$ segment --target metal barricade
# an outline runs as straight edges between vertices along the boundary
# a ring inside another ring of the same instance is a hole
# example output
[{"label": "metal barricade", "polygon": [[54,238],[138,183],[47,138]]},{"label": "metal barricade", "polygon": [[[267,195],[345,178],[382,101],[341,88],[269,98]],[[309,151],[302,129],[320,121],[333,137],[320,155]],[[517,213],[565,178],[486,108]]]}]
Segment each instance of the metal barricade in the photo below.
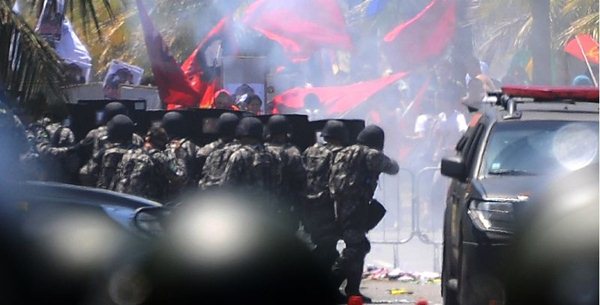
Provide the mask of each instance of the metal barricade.
[{"label": "metal barricade", "polygon": [[[383,203],[388,210],[388,213],[381,222],[369,235],[372,244],[379,245],[390,246],[393,252],[394,268],[399,267],[399,249],[400,245],[406,244],[414,240],[426,245],[431,245],[433,248],[433,271],[437,272],[441,272],[441,256],[443,241],[442,239],[436,240],[434,230],[429,231],[423,227],[421,221],[423,204],[428,202],[431,205],[431,198],[424,198],[421,189],[425,181],[424,177],[429,174],[435,174],[439,171],[439,167],[425,167],[415,174],[411,169],[401,168],[398,176],[382,176],[375,197]],[[408,223],[403,225],[403,219],[408,219]],[[409,212],[410,217],[406,217],[405,212]],[[430,212],[434,209],[430,206]],[[390,227],[390,221],[394,223]]]}]

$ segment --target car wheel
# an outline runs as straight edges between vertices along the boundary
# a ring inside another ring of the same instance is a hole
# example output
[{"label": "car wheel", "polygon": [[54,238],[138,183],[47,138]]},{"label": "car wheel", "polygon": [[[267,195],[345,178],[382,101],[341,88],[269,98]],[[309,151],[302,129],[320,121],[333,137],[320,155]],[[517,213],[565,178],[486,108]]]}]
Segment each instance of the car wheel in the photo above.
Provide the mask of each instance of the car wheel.
[{"label": "car wheel", "polygon": [[456,270],[456,264],[452,258],[451,246],[452,240],[450,226],[451,220],[451,209],[446,208],[444,220],[444,238],[443,251],[442,274],[442,284],[441,291],[443,298],[443,305],[458,305]]}]

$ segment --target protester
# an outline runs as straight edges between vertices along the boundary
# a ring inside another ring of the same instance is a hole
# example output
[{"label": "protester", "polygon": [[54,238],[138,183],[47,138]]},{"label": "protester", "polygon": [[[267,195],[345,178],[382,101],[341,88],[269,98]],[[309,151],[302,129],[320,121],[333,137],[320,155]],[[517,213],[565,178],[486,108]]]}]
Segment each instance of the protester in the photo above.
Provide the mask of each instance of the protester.
[{"label": "protester", "polygon": [[262,105],[263,103],[261,99],[258,95],[251,95],[246,99],[245,104],[245,110],[256,115],[258,115],[262,114]]},{"label": "protester", "polygon": [[239,107],[234,104],[234,100],[233,98],[226,90],[222,89],[223,90],[220,90],[215,93],[214,104],[214,108],[217,109],[233,110],[237,111],[240,110]]},{"label": "protester", "polygon": [[587,87],[593,87],[594,85],[591,79],[586,75],[579,75],[575,77],[572,82],[572,86]]}]

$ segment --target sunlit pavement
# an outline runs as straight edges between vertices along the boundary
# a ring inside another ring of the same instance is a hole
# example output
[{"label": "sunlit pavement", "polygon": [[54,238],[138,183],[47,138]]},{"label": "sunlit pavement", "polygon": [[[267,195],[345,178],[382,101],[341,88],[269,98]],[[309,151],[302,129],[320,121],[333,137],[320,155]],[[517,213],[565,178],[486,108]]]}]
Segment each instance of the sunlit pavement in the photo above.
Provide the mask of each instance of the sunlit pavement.
[{"label": "sunlit pavement", "polygon": [[442,299],[440,295],[440,284],[427,284],[405,283],[399,281],[379,280],[364,280],[361,285],[361,292],[365,295],[373,299],[373,304],[415,304],[418,300],[423,299],[427,300],[429,305],[440,304],[442,303]]}]

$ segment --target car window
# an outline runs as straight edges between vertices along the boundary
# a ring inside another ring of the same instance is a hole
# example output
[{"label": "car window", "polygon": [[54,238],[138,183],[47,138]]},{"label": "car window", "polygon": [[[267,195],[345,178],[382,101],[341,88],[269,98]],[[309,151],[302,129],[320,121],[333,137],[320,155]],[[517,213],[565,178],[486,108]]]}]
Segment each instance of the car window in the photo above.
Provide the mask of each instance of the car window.
[{"label": "car window", "polygon": [[598,122],[539,121],[504,122],[496,124],[492,130],[486,147],[480,172],[483,177],[505,175],[546,175],[578,169],[598,160]]},{"label": "car window", "polygon": [[483,137],[483,134],[485,130],[485,125],[479,123],[476,127],[470,144],[463,155],[463,159],[465,163],[467,171],[470,173],[474,165],[475,158],[478,148]]}]

